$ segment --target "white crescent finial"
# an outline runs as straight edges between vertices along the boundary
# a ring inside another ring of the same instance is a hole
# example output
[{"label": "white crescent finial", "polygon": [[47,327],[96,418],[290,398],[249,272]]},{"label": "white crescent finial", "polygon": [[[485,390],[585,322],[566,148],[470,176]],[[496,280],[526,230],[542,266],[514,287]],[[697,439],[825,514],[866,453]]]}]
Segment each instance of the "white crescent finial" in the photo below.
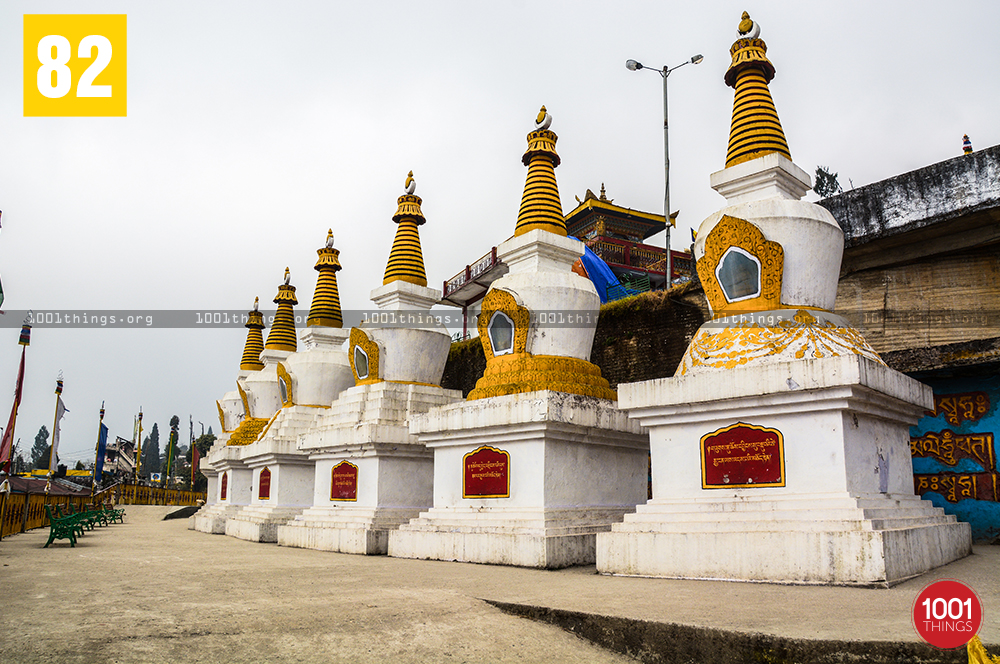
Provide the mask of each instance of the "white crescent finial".
[{"label": "white crescent finial", "polygon": [[288,267],[286,267],[284,279],[284,285],[289,285],[290,283],[290,271]]},{"label": "white crescent finial", "polygon": [[741,39],[758,39],[760,32],[760,28],[756,21],[752,20],[747,12],[743,12],[742,19],[738,27],[738,32]]},{"label": "white crescent finial", "polygon": [[409,172],[404,184],[405,191],[409,195],[414,195],[416,187],[416,183],[413,174],[413,170],[409,171]]},{"label": "white crescent finial", "polygon": [[547,111],[546,107],[543,104],[535,120],[535,126],[536,130],[544,130],[550,127],[552,120],[552,116]]},{"label": "white crescent finial", "polygon": [[332,232],[332,228],[328,230],[328,236],[326,240],[326,245],[325,243],[326,248],[333,248],[334,242],[334,236]]}]

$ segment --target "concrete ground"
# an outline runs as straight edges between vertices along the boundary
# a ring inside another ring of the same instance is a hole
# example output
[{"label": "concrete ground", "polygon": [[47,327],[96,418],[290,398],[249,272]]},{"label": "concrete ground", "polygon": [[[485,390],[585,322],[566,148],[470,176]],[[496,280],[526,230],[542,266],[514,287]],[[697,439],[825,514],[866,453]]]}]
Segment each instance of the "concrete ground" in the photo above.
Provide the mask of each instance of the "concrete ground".
[{"label": "concrete ground", "polygon": [[980,636],[992,655],[1000,655],[1000,546],[975,547],[975,555],[887,590],[607,577],[596,574],[593,567],[548,571],[455,563],[344,555],[261,544],[188,530],[188,519],[161,520],[173,508],[128,506],[126,522],[88,532],[73,549],[64,539],[43,550],[48,528],[12,536],[0,541],[0,663],[69,662],[491,662],[967,662],[964,651],[937,651],[921,643],[911,624],[912,601],[925,585],[938,578],[957,578],[978,591],[985,617]]}]

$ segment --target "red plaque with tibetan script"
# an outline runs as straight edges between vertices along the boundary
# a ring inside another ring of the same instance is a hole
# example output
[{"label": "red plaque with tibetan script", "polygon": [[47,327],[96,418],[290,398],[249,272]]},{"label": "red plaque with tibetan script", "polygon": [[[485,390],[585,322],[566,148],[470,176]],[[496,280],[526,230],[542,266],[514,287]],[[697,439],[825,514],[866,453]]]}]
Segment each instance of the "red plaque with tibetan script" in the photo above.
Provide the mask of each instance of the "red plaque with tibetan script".
[{"label": "red plaque with tibetan script", "polygon": [[358,471],[357,466],[347,461],[343,461],[332,468],[331,489],[331,501],[357,501]]},{"label": "red plaque with tibetan script", "polygon": [[224,472],[221,479],[220,498],[223,501],[227,499],[228,479],[228,473]]},{"label": "red plaque with tibetan script", "polygon": [[776,429],[742,423],[738,423],[705,435],[701,439],[702,485],[704,489],[730,488],[780,487],[785,485],[783,446],[783,435]]},{"label": "red plaque with tibetan script", "polygon": [[262,500],[266,500],[270,498],[271,474],[270,469],[266,467],[261,470],[259,478],[259,484],[258,497]]},{"label": "red plaque with tibetan script", "polygon": [[463,498],[509,498],[509,461],[510,457],[508,452],[488,446],[483,446],[463,456]]}]

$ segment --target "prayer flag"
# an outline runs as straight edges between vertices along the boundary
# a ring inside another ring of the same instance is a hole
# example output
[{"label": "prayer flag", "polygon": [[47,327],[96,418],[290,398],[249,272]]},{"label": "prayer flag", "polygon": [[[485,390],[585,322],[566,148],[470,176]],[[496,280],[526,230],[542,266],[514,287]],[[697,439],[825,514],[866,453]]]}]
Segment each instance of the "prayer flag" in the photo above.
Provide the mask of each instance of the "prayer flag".
[{"label": "prayer flag", "polygon": [[191,488],[193,491],[196,475],[198,471],[198,467],[200,456],[197,446],[193,444],[192,447],[192,465],[191,484]]},{"label": "prayer flag", "polygon": [[22,393],[24,370],[25,348],[22,346],[22,355],[15,388],[14,401],[7,425],[0,443],[0,470],[3,470],[10,474],[11,456],[14,438],[13,439],[17,413]]},{"label": "prayer flag", "polygon": [[[49,469],[51,474],[55,474],[57,466],[57,450],[60,439],[60,431],[59,424],[65,412],[69,412],[65,406],[60,396],[57,393],[57,400],[53,430]],[[61,387],[62,381],[59,381]]]},{"label": "prayer flag", "polygon": [[95,470],[94,479],[95,485],[99,482],[102,477],[104,460],[105,460],[106,447],[108,431],[108,427],[102,423],[100,425],[98,442],[97,447],[97,455],[95,465]]}]

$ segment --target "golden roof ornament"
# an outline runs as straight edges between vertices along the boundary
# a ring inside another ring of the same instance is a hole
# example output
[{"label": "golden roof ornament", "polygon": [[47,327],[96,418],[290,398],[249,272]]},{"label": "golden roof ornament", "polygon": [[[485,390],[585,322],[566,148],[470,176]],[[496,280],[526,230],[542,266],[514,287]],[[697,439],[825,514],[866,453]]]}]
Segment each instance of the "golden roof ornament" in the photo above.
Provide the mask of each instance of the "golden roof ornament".
[{"label": "golden roof ornament", "polygon": [[790,152],[768,86],[775,73],[775,68],[766,55],[767,45],[761,38],[759,25],[751,19],[747,12],[743,12],[742,19],[738,27],[739,37],[730,49],[732,62],[725,75],[725,83],[735,89],[734,104],[730,137],[726,163],[726,168],[772,153],[778,153],[791,160]]},{"label": "golden roof ornament", "polygon": [[264,348],[294,352],[297,347],[297,340],[295,332],[293,305],[298,304],[295,294],[295,287],[290,284],[290,270],[286,266],[284,279],[284,283],[278,287],[278,292],[272,302],[278,305],[266,343]]},{"label": "golden roof ornament", "polygon": [[738,31],[741,38],[754,39],[759,38],[760,30],[759,25],[751,19],[748,12],[744,11],[742,15],[742,19],[738,27]]},{"label": "golden roof ornament", "polygon": [[547,111],[546,107],[542,105],[535,121],[535,126],[536,130],[544,130],[550,127],[552,120],[552,116]]},{"label": "golden roof ornament", "polygon": [[549,129],[553,118],[543,105],[535,119],[535,130],[527,134],[528,147],[522,158],[522,163],[529,167],[514,235],[519,236],[534,230],[545,230],[564,237],[567,235],[554,169],[561,162],[556,150],[557,135]]},{"label": "golden roof ornament", "polygon": [[255,297],[253,310],[248,313],[245,325],[248,331],[240,367],[240,371],[258,371],[263,369],[264,365],[260,360],[260,355],[264,348],[264,343],[262,331],[264,327],[263,314],[259,312],[259,298]]},{"label": "golden roof ornament", "polygon": [[334,236],[331,228],[328,232],[324,247],[317,250],[318,258],[314,268],[319,273],[316,284],[307,322],[307,327],[320,326],[339,328],[343,327],[342,313],[336,274],[341,268],[339,261],[339,250],[334,248]]},{"label": "golden roof ornament", "polygon": [[391,218],[398,225],[384,275],[383,285],[399,280],[421,286],[427,286],[426,275],[420,242],[418,227],[426,222],[421,209],[422,198],[415,195],[416,183],[411,169],[404,182],[405,193],[398,198],[396,214]]}]

